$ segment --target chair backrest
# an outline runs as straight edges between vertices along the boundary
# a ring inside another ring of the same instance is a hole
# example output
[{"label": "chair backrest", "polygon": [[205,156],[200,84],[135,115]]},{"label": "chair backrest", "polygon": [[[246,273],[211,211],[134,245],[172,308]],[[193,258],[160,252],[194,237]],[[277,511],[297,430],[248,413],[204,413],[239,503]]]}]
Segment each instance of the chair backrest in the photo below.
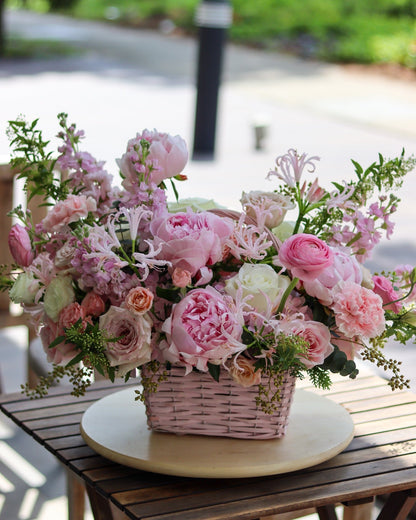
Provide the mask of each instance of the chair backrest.
[{"label": "chair backrest", "polygon": [[[7,216],[7,213],[13,209],[16,205],[15,194],[15,184],[18,172],[12,169],[11,164],[0,164],[0,264],[10,265],[13,261],[8,245],[8,236],[13,223],[12,218]],[[10,300],[7,292],[0,292],[0,327],[10,326],[20,324],[27,323],[27,319],[22,315],[15,316],[10,313]],[[28,204],[32,212],[33,221],[36,223],[43,219],[46,214],[46,207],[39,207],[39,198],[34,197]]]}]

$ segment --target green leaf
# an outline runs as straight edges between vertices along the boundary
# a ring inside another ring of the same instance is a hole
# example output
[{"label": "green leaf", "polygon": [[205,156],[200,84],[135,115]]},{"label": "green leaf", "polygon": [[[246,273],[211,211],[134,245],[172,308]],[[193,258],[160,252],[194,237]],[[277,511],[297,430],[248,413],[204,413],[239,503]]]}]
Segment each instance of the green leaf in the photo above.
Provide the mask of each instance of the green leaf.
[{"label": "green leaf", "polygon": [[84,354],[81,350],[81,352],[66,364],[66,367],[70,367],[75,365],[83,361],[84,359]]},{"label": "green leaf", "polygon": [[220,369],[221,369],[220,365],[216,365],[209,363],[207,364],[208,368],[208,371],[215,381],[219,382],[220,374]]},{"label": "green leaf", "polygon": [[49,348],[53,348],[55,347],[66,340],[66,337],[64,336],[59,336],[52,341],[48,347]]},{"label": "green leaf", "polygon": [[178,303],[180,300],[180,289],[178,288],[173,289],[169,289],[158,287],[156,289],[156,293],[158,297],[163,298],[173,303]]}]

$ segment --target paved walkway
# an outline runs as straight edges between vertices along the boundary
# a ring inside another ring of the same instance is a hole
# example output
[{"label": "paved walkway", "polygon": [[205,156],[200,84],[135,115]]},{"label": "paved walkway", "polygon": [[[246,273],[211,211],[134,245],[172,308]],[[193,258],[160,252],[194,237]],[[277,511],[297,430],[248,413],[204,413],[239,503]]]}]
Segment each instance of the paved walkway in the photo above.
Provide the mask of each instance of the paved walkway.
[{"label": "paved walkway", "polygon": [[[264,179],[276,157],[292,147],[322,157],[317,171],[323,184],[329,186],[330,181],[352,176],[351,157],[365,166],[376,160],[379,152],[388,157],[399,155],[403,146],[409,154],[416,153],[416,84],[340,66],[306,61],[284,55],[227,45],[218,116],[216,157],[213,161],[190,161],[187,171],[189,181],[180,185],[180,195],[213,198],[225,206],[238,208],[238,200],[243,189],[273,189],[273,184]],[[57,113],[63,111],[87,133],[85,147],[98,158],[106,161],[108,170],[117,174],[115,159],[123,153],[128,139],[146,127],[181,134],[192,147],[194,116],[197,43],[194,39],[160,32],[120,28],[106,23],[93,23],[20,11],[6,12],[7,34],[19,34],[23,37],[62,40],[78,48],[80,52],[73,57],[45,60],[0,62],[0,156],[8,157],[7,121],[23,114],[31,120],[39,117],[46,138],[57,133]],[[62,473],[55,487],[30,486],[0,461],[0,520],[64,518]],[[416,188],[416,172],[405,183],[395,239],[377,250],[373,266],[391,268],[399,261],[416,264],[416,239],[413,231],[416,212],[413,201]],[[7,351],[2,350],[2,362],[7,364],[6,392],[16,390],[24,374],[20,365],[24,360],[24,344],[18,351],[10,340]],[[25,446],[28,458],[31,450],[25,435],[6,423],[0,436],[19,451]],[[255,150],[253,124],[260,119],[269,125],[264,150]],[[39,463],[50,482],[54,477],[54,466],[49,459]],[[414,346],[407,354],[405,366],[415,366],[416,355]],[[40,499],[27,494],[30,489],[41,490]],[[22,509],[24,499],[34,501],[35,506]]]}]

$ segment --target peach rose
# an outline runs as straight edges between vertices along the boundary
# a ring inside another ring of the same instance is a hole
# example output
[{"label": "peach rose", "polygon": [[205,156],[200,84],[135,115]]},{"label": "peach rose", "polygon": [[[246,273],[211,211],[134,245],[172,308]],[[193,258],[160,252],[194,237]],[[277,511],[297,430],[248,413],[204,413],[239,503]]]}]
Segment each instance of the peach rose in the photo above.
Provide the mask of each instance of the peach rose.
[{"label": "peach rose", "polygon": [[134,314],[140,315],[144,314],[150,310],[152,306],[154,297],[153,293],[149,290],[145,288],[141,287],[135,287],[129,291],[125,300],[125,306],[128,310]]},{"label": "peach rose", "polygon": [[249,387],[257,385],[261,382],[261,370],[256,371],[254,365],[255,361],[240,356],[235,362],[231,364],[229,373],[234,381],[241,386],[245,387]]}]

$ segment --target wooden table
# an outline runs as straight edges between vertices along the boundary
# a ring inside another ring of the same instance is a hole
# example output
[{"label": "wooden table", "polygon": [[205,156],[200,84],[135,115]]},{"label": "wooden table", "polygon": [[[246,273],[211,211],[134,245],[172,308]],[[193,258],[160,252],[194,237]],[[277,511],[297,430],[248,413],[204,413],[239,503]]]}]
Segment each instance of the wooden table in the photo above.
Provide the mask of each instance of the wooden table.
[{"label": "wooden table", "polygon": [[[316,508],[321,520],[335,520],[336,516],[334,506],[341,503],[350,506],[371,501],[376,495],[389,495],[378,520],[404,520],[416,501],[416,395],[405,391],[392,391],[380,377],[368,376],[355,381],[345,379],[335,383],[328,397],[346,407],[352,415],[355,425],[355,436],[348,448],[332,459],[312,468],[283,475],[240,479],[196,479],[161,475],[128,468],[109,461],[98,455],[86,445],[80,434],[79,426],[83,411],[95,400],[126,387],[97,382],[82,398],[73,398],[65,388],[54,388],[48,397],[38,400],[30,400],[18,393],[0,396],[0,408],[6,415],[59,459],[72,472],[85,483],[96,520],[111,520],[113,510],[123,512],[129,519],[167,520],[251,520],[270,515],[309,508]],[[313,428],[314,424],[307,424],[304,428]]]}]

